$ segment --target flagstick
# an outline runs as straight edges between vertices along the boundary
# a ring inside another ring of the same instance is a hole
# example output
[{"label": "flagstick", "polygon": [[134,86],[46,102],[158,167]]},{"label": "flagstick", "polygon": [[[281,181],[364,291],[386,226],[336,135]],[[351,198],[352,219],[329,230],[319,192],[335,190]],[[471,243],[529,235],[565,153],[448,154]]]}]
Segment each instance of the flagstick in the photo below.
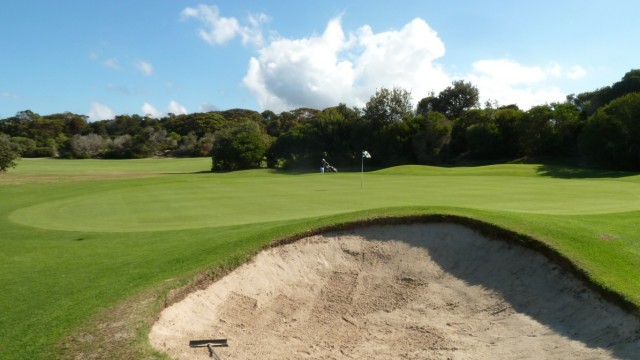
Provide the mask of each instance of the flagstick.
[{"label": "flagstick", "polygon": [[361,155],[361,191],[363,188],[363,168],[364,154],[364,150]]}]

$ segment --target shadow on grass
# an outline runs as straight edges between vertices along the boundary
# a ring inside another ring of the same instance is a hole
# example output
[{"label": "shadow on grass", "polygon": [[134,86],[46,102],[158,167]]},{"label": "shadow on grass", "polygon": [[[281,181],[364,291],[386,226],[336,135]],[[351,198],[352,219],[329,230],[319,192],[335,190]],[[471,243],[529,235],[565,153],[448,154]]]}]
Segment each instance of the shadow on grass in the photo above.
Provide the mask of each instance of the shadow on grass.
[{"label": "shadow on grass", "polygon": [[608,178],[620,178],[638,175],[638,173],[622,171],[608,170],[575,167],[562,165],[545,164],[539,166],[536,171],[539,175],[557,178],[570,179]]}]

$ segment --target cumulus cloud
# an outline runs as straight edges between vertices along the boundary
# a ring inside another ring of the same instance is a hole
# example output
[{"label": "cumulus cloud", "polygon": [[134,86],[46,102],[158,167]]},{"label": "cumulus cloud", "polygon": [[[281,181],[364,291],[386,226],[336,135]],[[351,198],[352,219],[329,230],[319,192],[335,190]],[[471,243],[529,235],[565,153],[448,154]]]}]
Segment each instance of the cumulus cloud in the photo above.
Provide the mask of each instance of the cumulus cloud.
[{"label": "cumulus cloud", "polygon": [[243,80],[244,85],[255,95],[261,108],[280,111],[304,106],[322,108],[344,102],[350,105],[363,106],[378,88],[399,86],[412,92],[415,101],[427,95],[430,90],[438,91],[450,84],[451,79],[435,61],[444,55],[445,47],[435,31],[422,19],[416,18],[401,29],[376,33],[368,26],[363,26],[355,32],[347,34],[343,31],[340,18],[335,18],[329,22],[323,34],[300,39],[277,39],[258,51],[259,56],[251,58],[248,71]]},{"label": "cumulus cloud", "polygon": [[154,118],[158,118],[162,117],[163,113],[150,104],[145,102],[142,107],[142,112],[144,115],[148,115]]},{"label": "cumulus cloud", "polygon": [[244,24],[232,17],[223,17],[216,6],[200,5],[194,8],[188,7],[181,12],[182,19],[198,19],[202,25],[198,33],[203,40],[212,45],[223,44],[237,37],[244,42],[256,45],[256,55],[249,60],[247,72],[242,81],[244,85],[255,97],[260,108],[279,112],[301,107],[323,108],[343,103],[352,106],[363,107],[372,95],[381,88],[401,87],[412,93],[414,105],[432,91],[437,93],[450,85],[453,79],[468,80],[480,89],[481,101],[492,100],[504,105],[514,103],[525,109],[535,105],[564,100],[566,95],[558,85],[564,81],[578,79],[587,75],[585,69],[578,65],[567,68],[554,62],[542,66],[536,65],[530,66],[506,59],[486,59],[473,62],[471,71],[466,74],[449,74],[440,63],[445,54],[445,46],[435,30],[422,19],[416,18],[399,29],[376,32],[368,25],[347,33],[343,30],[340,16],[330,20],[322,34],[299,38],[274,37],[265,45],[261,27],[270,20],[265,14],[250,15]]},{"label": "cumulus cloud", "polygon": [[587,73],[585,69],[583,67],[579,65],[574,65],[576,66],[572,66],[567,72],[566,75],[569,79],[574,80],[576,80],[584,77]]},{"label": "cumulus cloud", "polygon": [[206,42],[212,45],[221,45],[231,40],[237,36],[240,36],[245,44],[251,44],[260,45],[263,41],[261,26],[269,20],[268,16],[264,14],[250,15],[247,20],[248,25],[241,25],[239,20],[233,17],[221,17],[218,7],[214,5],[206,5],[202,4],[195,7],[187,7],[182,12],[180,17],[184,20],[194,18],[198,20],[202,23],[203,27],[198,30],[198,35]]},{"label": "cumulus cloud", "polygon": [[188,112],[188,111],[185,107],[174,100],[171,100],[167,111],[168,113],[172,113],[176,115],[180,115],[189,113]]},{"label": "cumulus cloud", "polygon": [[523,109],[527,109],[533,106],[554,102],[564,101],[567,95],[556,85],[558,80],[566,79],[574,80],[585,75],[586,71],[581,67],[577,65],[565,70],[561,65],[554,63],[544,66],[527,66],[510,59],[497,59],[493,60],[482,60],[472,63],[473,71],[465,78],[478,87],[482,100],[494,100],[501,104],[516,104]]},{"label": "cumulus cloud", "polygon": [[146,61],[142,60],[137,60],[135,63],[135,67],[143,74],[147,76],[149,76],[153,74],[154,69],[152,64]]},{"label": "cumulus cloud", "polygon": [[170,113],[175,115],[179,115],[188,114],[188,110],[182,105],[174,100],[171,100],[166,110],[165,111],[161,111],[155,107],[151,104],[146,102],[142,105],[141,110],[144,115],[149,115],[154,118],[159,118],[165,116]]},{"label": "cumulus cloud", "polygon": [[90,110],[88,114],[87,114],[90,119],[95,121],[100,120],[113,119],[116,114],[111,108],[106,105],[96,101],[92,101],[90,106]]}]

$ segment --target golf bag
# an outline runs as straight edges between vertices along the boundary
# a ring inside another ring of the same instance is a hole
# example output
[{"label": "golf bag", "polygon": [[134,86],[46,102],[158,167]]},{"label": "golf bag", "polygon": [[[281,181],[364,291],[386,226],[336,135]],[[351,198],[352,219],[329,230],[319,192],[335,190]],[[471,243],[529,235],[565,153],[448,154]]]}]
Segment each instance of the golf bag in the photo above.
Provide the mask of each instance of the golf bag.
[{"label": "golf bag", "polygon": [[326,164],[325,167],[325,172],[332,172],[337,173],[338,171],[337,169],[329,164]]}]

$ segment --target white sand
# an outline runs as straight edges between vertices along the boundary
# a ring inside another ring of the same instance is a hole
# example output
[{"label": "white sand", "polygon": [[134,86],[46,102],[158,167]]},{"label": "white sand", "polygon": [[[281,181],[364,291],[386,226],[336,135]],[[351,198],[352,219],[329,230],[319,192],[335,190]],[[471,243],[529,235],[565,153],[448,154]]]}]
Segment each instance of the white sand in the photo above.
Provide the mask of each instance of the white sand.
[{"label": "white sand", "polygon": [[189,348],[189,340],[228,338],[229,348],[215,348],[221,359],[562,359],[640,359],[640,320],[606,301],[552,263],[533,251],[486,238],[462,226],[450,224],[424,224],[420,225],[374,226],[353,231],[315,236],[287,245],[262,252],[254,260],[202,291],[194,292],[182,301],[165,309],[150,332],[152,346],[177,359],[209,359],[207,348]]}]

